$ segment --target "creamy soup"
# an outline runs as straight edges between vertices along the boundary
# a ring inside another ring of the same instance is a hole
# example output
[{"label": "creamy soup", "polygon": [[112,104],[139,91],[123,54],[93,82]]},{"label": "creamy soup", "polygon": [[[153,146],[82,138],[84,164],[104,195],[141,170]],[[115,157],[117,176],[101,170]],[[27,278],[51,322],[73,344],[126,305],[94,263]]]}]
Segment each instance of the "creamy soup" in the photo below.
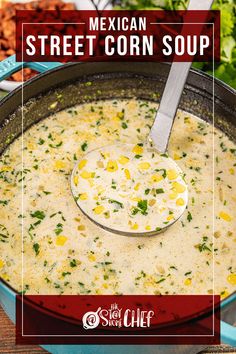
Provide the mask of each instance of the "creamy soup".
[{"label": "creamy soup", "polygon": [[[236,265],[235,261],[236,239],[236,146],[226,135],[199,119],[185,112],[178,112],[174,126],[169,147],[169,154],[178,164],[185,175],[189,196],[188,207],[181,218],[164,232],[154,237],[125,237],[105,231],[90,221],[81,213],[72,196],[70,188],[71,172],[76,161],[81,160],[86,153],[102,146],[119,142],[137,145],[147,138],[154,118],[156,105],[150,102],[134,100],[97,102],[82,105],[58,113],[32,127],[24,135],[24,165],[22,170],[21,138],[17,139],[4,153],[0,162],[0,276],[17,290],[30,294],[207,294],[217,293],[225,297],[236,289]],[[23,269],[23,290],[21,285]]]},{"label": "creamy soup", "polygon": [[97,223],[111,230],[130,234],[151,233],[157,233],[169,226],[182,215],[187,204],[188,195],[183,173],[175,162],[169,157],[167,153],[160,154],[147,142],[134,145],[130,144],[120,144],[110,145],[94,150],[90,152],[76,164],[72,176],[72,190],[76,201],[82,211]]}]

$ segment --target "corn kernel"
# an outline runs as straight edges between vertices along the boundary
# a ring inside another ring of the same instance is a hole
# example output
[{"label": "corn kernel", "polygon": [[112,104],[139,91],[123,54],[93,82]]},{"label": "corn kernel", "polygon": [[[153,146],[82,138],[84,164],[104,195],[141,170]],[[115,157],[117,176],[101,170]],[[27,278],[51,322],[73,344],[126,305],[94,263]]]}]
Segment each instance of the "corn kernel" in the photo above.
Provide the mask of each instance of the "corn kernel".
[{"label": "corn kernel", "polygon": [[88,182],[91,188],[92,187],[94,186],[94,180],[92,179],[88,179]]},{"label": "corn kernel", "polygon": [[103,162],[99,160],[98,162],[97,160],[97,167],[102,168],[104,168],[104,166]]},{"label": "corn kernel", "polygon": [[232,217],[228,214],[222,211],[219,213],[219,217],[224,220],[228,222],[230,222],[232,219]]},{"label": "corn kernel", "polygon": [[4,263],[0,258],[0,268],[3,268],[4,264]]},{"label": "corn kernel", "polygon": [[187,278],[184,282],[185,285],[188,286],[192,284],[192,282],[191,278]]},{"label": "corn kernel", "polygon": [[173,193],[169,194],[169,199],[173,199],[172,200],[177,198],[178,194],[177,192],[171,192]]},{"label": "corn kernel", "polygon": [[116,115],[111,119],[116,122],[121,120],[120,119],[118,116],[118,115]]},{"label": "corn kernel", "polygon": [[107,164],[106,170],[109,172],[114,172],[118,170],[118,166],[116,161],[114,160],[109,160]]},{"label": "corn kernel", "polygon": [[134,190],[137,191],[138,191],[140,187],[140,183],[138,183],[134,186]]},{"label": "corn kernel", "polygon": [[236,273],[228,275],[227,280],[231,285],[236,285]]},{"label": "corn kernel", "polygon": [[156,200],[155,199],[151,199],[150,201],[149,199],[148,205],[150,206],[154,206],[156,204]]},{"label": "corn kernel", "polygon": [[136,230],[137,230],[139,226],[137,225],[139,224],[135,223],[131,226],[131,229]]},{"label": "corn kernel", "polygon": [[65,236],[59,235],[61,236],[57,236],[56,241],[56,245],[59,246],[63,246],[66,242],[66,241],[69,239]]},{"label": "corn kernel", "polygon": [[55,168],[58,169],[63,169],[65,166],[66,165],[65,162],[61,161],[62,160],[59,160],[55,161]]},{"label": "corn kernel", "polygon": [[150,168],[151,167],[150,163],[146,162],[142,162],[138,164],[138,168],[141,170],[146,170]]},{"label": "corn kernel", "polygon": [[184,198],[178,198],[176,201],[176,205],[181,206],[183,206],[185,203],[183,199]]},{"label": "corn kernel", "polygon": [[77,227],[78,231],[84,231],[85,229],[85,225],[80,225]]},{"label": "corn kernel", "polygon": [[146,280],[143,284],[145,288],[148,288],[153,287],[153,282],[147,280],[147,282]]},{"label": "corn kernel", "polygon": [[174,160],[180,160],[181,158],[181,156],[179,155],[180,154],[174,153],[174,157],[173,155]]},{"label": "corn kernel", "polygon": [[228,291],[224,290],[226,291],[223,291],[221,295],[221,299],[223,299],[229,296],[230,295]]},{"label": "corn kernel", "polygon": [[145,230],[149,231],[150,229],[151,231],[151,226],[149,225],[148,224],[145,228]]},{"label": "corn kernel", "polygon": [[93,209],[94,213],[98,214],[98,215],[102,213],[105,209],[104,206],[100,205],[98,206]]},{"label": "corn kernel", "polygon": [[186,187],[178,182],[174,182],[172,183],[173,189],[173,191],[179,193],[183,193],[186,189]]},{"label": "corn kernel", "polygon": [[2,279],[6,281],[10,281],[9,275],[6,273],[2,273],[1,276]]},{"label": "corn kernel", "polygon": [[80,170],[84,168],[86,166],[87,162],[87,161],[88,160],[84,159],[80,161],[78,165],[78,169]]},{"label": "corn kernel", "polygon": [[106,152],[102,152],[100,153],[103,158],[106,159],[109,157],[110,157],[110,153]]},{"label": "corn kernel", "polygon": [[162,176],[158,174],[154,174],[154,176],[153,174],[151,178],[152,182],[159,182],[164,178]]},{"label": "corn kernel", "polygon": [[120,155],[119,159],[118,160],[119,163],[123,165],[128,163],[129,162],[129,158],[123,155]]},{"label": "corn kernel", "polygon": [[92,262],[96,261],[96,258],[94,254],[89,254],[88,259]]},{"label": "corn kernel", "polygon": [[123,119],[124,117],[124,113],[123,112],[119,112],[118,111],[117,116],[119,119]]},{"label": "corn kernel", "polygon": [[79,195],[79,199],[82,200],[87,200],[88,198],[88,197],[87,193],[83,193]]},{"label": "corn kernel", "polygon": [[100,194],[104,193],[105,190],[102,185],[98,185],[100,186],[96,186],[98,187],[96,188],[98,193]]},{"label": "corn kernel", "polygon": [[233,175],[235,174],[235,172],[234,168],[230,168],[229,171],[230,174]]},{"label": "corn kernel", "polygon": [[167,170],[167,176],[169,180],[173,180],[177,178],[178,176],[178,174],[176,170]]},{"label": "corn kernel", "polygon": [[73,179],[74,185],[77,186],[79,181],[79,179],[78,175],[75,175]]},{"label": "corn kernel", "polygon": [[132,197],[131,200],[132,201],[138,202],[141,201],[141,198],[137,197]]},{"label": "corn kernel", "polygon": [[134,147],[132,151],[133,153],[139,155],[143,153],[143,147],[138,145],[134,146]]},{"label": "corn kernel", "polygon": [[161,207],[163,208],[160,208],[160,211],[161,213],[167,209],[165,207]]},{"label": "corn kernel", "polygon": [[0,169],[0,171],[5,171],[3,172],[11,171],[12,168],[9,166],[2,166]]},{"label": "corn kernel", "polygon": [[172,214],[167,217],[167,221],[169,221],[173,219],[174,217]]},{"label": "corn kernel", "polygon": [[91,172],[85,171],[84,171],[79,175],[83,178],[86,179],[93,178],[95,175],[96,174]]},{"label": "corn kernel", "polygon": [[124,170],[124,172],[127,180],[128,178],[128,180],[131,179],[130,171],[127,169]]},{"label": "corn kernel", "polygon": [[108,284],[107,283],[103,283],[103,288],[108,289]]},{"label": "corn kernel", "polygon": [[35,145],[34,143],[29,142],[27,145],[28,150],[34,150],[36,146]]}]

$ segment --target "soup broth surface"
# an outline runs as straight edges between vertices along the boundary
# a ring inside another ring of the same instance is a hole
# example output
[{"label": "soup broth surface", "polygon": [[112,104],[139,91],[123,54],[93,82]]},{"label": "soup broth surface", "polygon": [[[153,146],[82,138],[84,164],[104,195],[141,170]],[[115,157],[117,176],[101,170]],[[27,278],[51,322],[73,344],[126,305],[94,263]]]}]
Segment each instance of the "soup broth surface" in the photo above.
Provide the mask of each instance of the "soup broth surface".
[{"label": "soup broth surface", "polygon": [[[111,233],[100,228],[90,221],[81,213],[72,196],[70,188],[70,176],[75,163],[91,150],[110,144],[121,143],[138,144],[146,140],[155,116],[156,104],[150,102],[133,99],[88,103],[57,113],[29,129],[24,135],[23,166],[22,171],[22,159],[21,138],[14,141],[1,157],[0,166],[0,276],[17,290],[30,294],[209,294],[216,293],[226,297],[236,289],[236,263],[235,259],[236,243],[236,146],[225,134],[198,118],[183,111],[178,111],[169,146],[169,154],[184,172],[189,194],[188,207],[181,218],[163,233],[153,237],[142,237],[138,236],[126,237]],[[21,287],[23,270],[23,290]]]}]

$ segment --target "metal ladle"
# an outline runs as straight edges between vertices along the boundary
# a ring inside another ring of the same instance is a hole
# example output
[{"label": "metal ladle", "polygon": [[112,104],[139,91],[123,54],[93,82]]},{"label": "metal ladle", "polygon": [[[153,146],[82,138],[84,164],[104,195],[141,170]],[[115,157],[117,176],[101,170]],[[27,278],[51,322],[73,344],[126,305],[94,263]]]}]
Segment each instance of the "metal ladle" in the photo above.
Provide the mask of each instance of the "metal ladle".
[{"label": "metal ladle", "polygon": [[[151,129],[148,141],[150,143],[155,147],[156,153],[161,154],[165,154],[167,151],[172,128],[179,103],[184,87],[192,62],[174,62],[171,67],[165,87],[153,125]],[[143,232],[133,231],[128,231],[118,227],[111,227],[106,224],[106,220],[104,217],[104,222],[99,221],[85,210],[84,203],[80,203],[80,199],[78,197],[78,188],[76,188],[74,183],[75,177],[78,173],[78,167],[82,160],[79,160],[76,164],[72,172],[71,179],[71,190],[77,204],[83,213],[92,221],[104,229],[117,234],[129,236],[151,236],[163,231],[168,227],[174,224],[183,214],[187,206],[188,195],[187,186],[183,179],[182,183],[186,185],[186,191],[184,194],[184,204],[181,208],[181,214],[176,218],[171,220],[165,225],[160,228],[157,228],[153,230]],[[190,0],[188,10],[209,10],[213,1],[214,0]],[[83,158],[89,159],[91,155],[99,151],[100,153],[103,148],[100,148],[87,153]],[[130,144],[122,144],[122,149],[127,148],[127,152],[130,148]],[[177,164],[173,160],[168,157],[176,167],[177,171],[181,171]],[[111,151],[119,146],[117,144],[109,147]]]}]

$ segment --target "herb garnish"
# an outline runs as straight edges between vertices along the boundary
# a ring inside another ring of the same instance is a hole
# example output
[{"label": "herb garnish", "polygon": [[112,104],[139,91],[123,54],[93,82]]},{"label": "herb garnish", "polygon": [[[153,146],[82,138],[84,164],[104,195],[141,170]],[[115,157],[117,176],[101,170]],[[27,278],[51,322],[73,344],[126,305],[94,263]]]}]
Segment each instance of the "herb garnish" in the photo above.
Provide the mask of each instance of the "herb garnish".
[{"label": "herb garnish", "polygon": [[192,220],[192,215],[188,210],[187,219],[189,222]]},{"label": "herb garnish", "polygon": [[164,171],[162,173],[162,177],[165,178],[166,178],[167,174],[166,169],[155,169],[156,172],[159,172]]},{"label": "herb garnish", "polygon": [[147,215],[147,211],[148,205],[147,200],[140,200],[139,202],[138,200],[137,207],[132,208],[132,215],[136,215],[139,211],[142,215]]},{"label": "herb garnish", "polygon": [[112,204],[117,204],[120,208],[124,208],[124,207],[123,203],[122,203],[118,201],[113,199],[109,199],[108,202]]},{"label": "herb garnish", "polygon": [[44,219],[46,215],[45,215],[44,211],[38,211],[40,210],[36,211],[30,214],[32,216],[30,217],[36,218],[40,220],[43,220]]},{"label": "herb garnish", "polygon": [[81,150],[83,151],[87,151],[86,150],[88,147],[88,145],[86,141],[81,145]]},{"label": "herb garnish", "polygon": [[0,225],[0,242],[6,243],[9,241],[7,240],[9,237],[9,233],[5,226],[1,224]]},{"label": "herb garnish", "polygon": [[33,248],[36,254],[36,257],[39,253],[40,245],[38,243],[34,243],[36,244],[33,244]]}]

